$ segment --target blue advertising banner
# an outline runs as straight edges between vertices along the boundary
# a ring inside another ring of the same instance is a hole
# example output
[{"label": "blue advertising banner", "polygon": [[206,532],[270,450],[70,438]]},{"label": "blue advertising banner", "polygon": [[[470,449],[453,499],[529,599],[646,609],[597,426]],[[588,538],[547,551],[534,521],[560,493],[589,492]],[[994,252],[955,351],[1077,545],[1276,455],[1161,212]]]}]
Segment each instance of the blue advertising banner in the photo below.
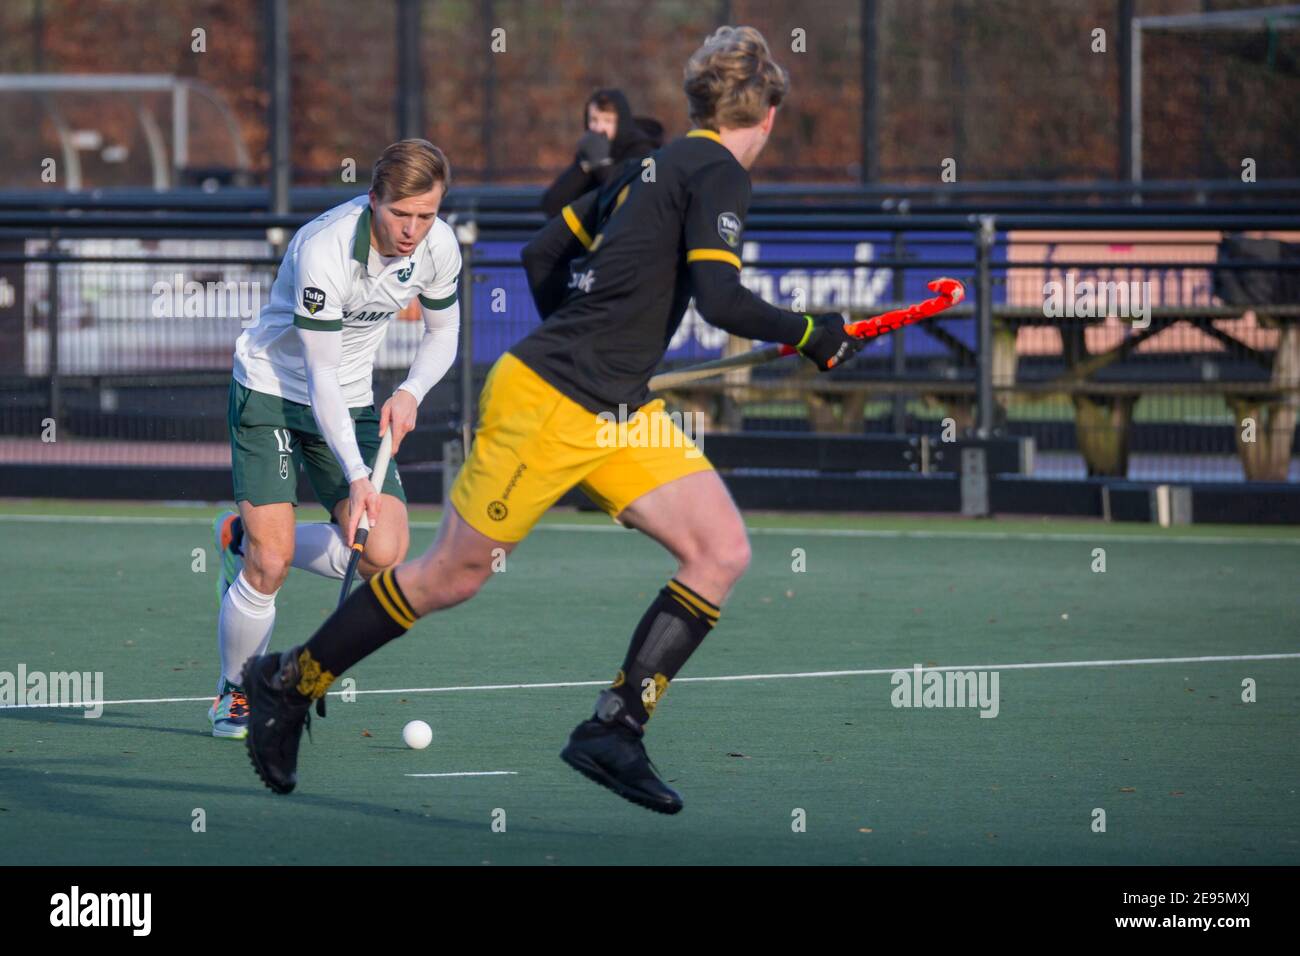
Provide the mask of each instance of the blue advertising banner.
[{"label": "blue advertising banner", "polygon": [[[771,303],[801,311],[858,310],[879,311],[894,301],[894,268],[872,264],[897,258],[892,233],[759,234],[748,234],[742,248],[742,283]],[[508,266],[475,267],[473,315],[475,363],[489,364],[539,322],[522,269]],[[930,297],[927,281],[948,274],[970,285],[974,270],[974,237],[958,233],[906,232],[900,257],[908,262],[903,271],[902,300],[911,303]],[[670,343],[666,358],[671,362],[703,361],[719,356],[728,334],[707,324],[691,306]],[[904,347],[909,356],[943,356],[949,350],[921,327],[906,328]],[[523,243],[484,241],[475,248],[477,258],[491,262],[516,261]],[[973,348],[975,343],[974,318],[943,320],[946,332]],[[869,345],[866,355],[886,356],[892,347],[890,338]],[[994,247],[993,268],[1006,263],[1005,234]],[[1006,287],[999,282],[994,288],[994,304],[1006,302]]]}]

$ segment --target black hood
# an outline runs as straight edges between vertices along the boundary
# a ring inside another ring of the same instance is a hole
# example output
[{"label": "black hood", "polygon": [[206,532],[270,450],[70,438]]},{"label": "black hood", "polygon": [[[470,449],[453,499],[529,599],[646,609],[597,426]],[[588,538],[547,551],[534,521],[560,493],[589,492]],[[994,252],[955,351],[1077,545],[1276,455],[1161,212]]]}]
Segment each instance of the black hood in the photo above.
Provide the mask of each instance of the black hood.
[{"label": "black hood", "polygon": [[637,116],[634,121],[650,144],[656,150],[662,147],[664,142],[664,125],[659,121],[651,117]]},{"label": "black hood", "polygon": [[634,146],[649,144],[653,140],[640,121],[634,118],[627,98],[620,89],[615,88],[597,89],[583,105],[582,128],[587,129],[587,108],[599,99],[604,99],[613,103],[618,119],[616,134],[611,145],[611,155],[614,160],[620,160],[630,152]]}]

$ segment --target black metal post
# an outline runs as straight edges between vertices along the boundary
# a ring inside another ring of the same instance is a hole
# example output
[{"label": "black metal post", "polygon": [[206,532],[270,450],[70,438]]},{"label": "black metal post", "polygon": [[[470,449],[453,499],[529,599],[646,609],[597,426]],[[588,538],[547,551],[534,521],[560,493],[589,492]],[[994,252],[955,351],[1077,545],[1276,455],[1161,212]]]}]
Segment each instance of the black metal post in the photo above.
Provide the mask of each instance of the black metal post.
[{"label": "black metal post", "polygon": [[[1197,151],[1197,163],[1198,175],[1205,180],[1211,178],[1215,175],[1218,164],[1218,151],[1216,141],[1216,131],[1217,123],[1210,105],[1213,83],[1211,70],[1200,69],[1197,73],[1199,100],[1197,111],[1200,117],[1200,142]],[[1201,0],[1201,13],[1212,13],[1211,3],[1207,0]]]},{"label": "black metal post", "polygon": [[879,8],[876,0],[860,0],[861,73],[860,78],[862,89],[860,180],[864,182],[878,182],[880,173],[879,162],[879,39],[878,32]]},{"label": "black metal post", "polygon": [[472,438],[475,414],[474,402],[473,309],[474,277],[473,266],[474,242],[477,231],[476,225],[472,219],[457,228],[462,260],[459,293],[461,323],[460,330],[460,398],[461,414],[460,428],[464,454],[468,456]]},{"label": "black metal post", "polygon": [[1133,74],[1130,44],[1131,38],[1130,31],[1133,14],[1133,0],[1118,0],[1116,56],[1120,73],[1118,110],[1120,151],[1116,179],[1121,182],[1132,180],[1132,133],[1135,120],[1132,109],[1132,92]]},{"label": "black metal post", "polygon": [[976,430],[978,439],[986,439],[992,436],[994,424],[993,361],[993,347],[991,255],[996,238],[995,216],[985,215],[979,217],[979,225],[976,235],[977,274],[976,279],[977,355],[977,407]]},{"label": "black metal post", "polygon": [[970,85],[966,69],[967,38],[972,35],[971,22],[973,17],[967,0],[957,0],[952,9],[952,17],[958,41],[951,46],[952,77],[955,90],[951,102],[951,127],[952,157],[956,159],[959,179],[964,175],[970,176],[970,169],[965,165],[966,126],[965,122],[968,110]]},{"label": "black metal post", "polygon": [[50,230],[49,250],[53,257],[48,264],[48,358],[47,364],[49,377],[48,398],[48,417],[54,420],[55,428],[59,427],[58,419],[61,413],[61,387],[59,371],[59,362],[60,340],[59,333],[61,308],[60,303],[58,262],[53,258],[58,252],[57,230]]},{"label": "black metal post", "polygon": [[270,96],[270,143],[271,151],[270,184],[271,212],[279,214],[289,213],[289,193],[291,182],[290,132],[289,25],[287,0],[266,0],[269,56],[268,60]]},{"label": "black metal post", "polygon": [[421,0],[398,0],[396,41],[398,57],[397,129],[399,139],[416,138],[428,138],[425,120],[422,60],[420,53],[421,23]]},{"label": "black metal post", "polygon": [[[892,333],[892,372],[895,379],[900,380],[906,376],[905,329],[899,328]],[[906,394],[895,393],[892,400],[892,425],[894,434],[901,435],[905,433],[906,411]],[[905,269],[895,265],[892,269],[892,283],[891,298],[894,303],[903,303],[905,294]],[[902,232],[895,232],[893,236],[892,257],[896,262],[901,260],[905,253],[905,242]]]},{"label": "black metal post", "polygon": [[[488,182],[492,181],[495,175],[494,138],[494,127],[496,88],[496,53],[489,48],[486,65],[483,96],[484,102],[481,131],[481,151],[483,159],[483,179]],[[497,26],[495,22],[494,7],[492,0],[481,0],[481,7],[488,34]]]}]

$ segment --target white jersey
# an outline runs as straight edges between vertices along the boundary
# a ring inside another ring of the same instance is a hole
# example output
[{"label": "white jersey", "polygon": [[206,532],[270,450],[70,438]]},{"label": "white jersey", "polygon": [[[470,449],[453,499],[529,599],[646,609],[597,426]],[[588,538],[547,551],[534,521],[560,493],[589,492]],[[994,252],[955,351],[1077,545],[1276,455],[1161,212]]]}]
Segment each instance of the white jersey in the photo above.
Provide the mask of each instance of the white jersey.
[{"label": "white jersey", "polygon": [[244,331],[236,342],[233,377],[247,388],[306,405],[310,404],[303,348],[295,327],[342,333],[342,359],[337,378],[348,408],[373,405],[372,378],[374,359],[392,318],[418,295],[425,309],[446,309],[456,302],[461,256],[453,230],[444,220],[436,219],[427,236],[409,256],[382,257],[370,246],[371,214],[367,195],[362,195],[327,211],[301,228],[291,240],[274,283],[269,303],[263,308],[256,324]]}]

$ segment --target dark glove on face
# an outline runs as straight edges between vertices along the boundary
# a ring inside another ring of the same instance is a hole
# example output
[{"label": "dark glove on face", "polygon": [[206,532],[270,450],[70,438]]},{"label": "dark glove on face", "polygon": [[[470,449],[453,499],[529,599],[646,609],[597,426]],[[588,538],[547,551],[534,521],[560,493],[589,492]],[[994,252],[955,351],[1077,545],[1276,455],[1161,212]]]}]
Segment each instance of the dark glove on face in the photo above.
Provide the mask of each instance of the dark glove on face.
[{"label": "dark glove on face", "polygon": [[585,171],[589,171],[593,168],[608,165],[611,161],[610,155],[611,149],[610,140],[602,133],[594,131],[589,131],[578,141],[577,158],[580,165]]},{"label": "dark glove on face", "polygon": [[809,329],[798,348],[799,353],[814,362],[821,371],[827,371],[846,362],[864,346],[867,340],[850,336],[845,329],[843,314],[838,313],[823,313],[815,316],[804,315],[809,322]]}]

